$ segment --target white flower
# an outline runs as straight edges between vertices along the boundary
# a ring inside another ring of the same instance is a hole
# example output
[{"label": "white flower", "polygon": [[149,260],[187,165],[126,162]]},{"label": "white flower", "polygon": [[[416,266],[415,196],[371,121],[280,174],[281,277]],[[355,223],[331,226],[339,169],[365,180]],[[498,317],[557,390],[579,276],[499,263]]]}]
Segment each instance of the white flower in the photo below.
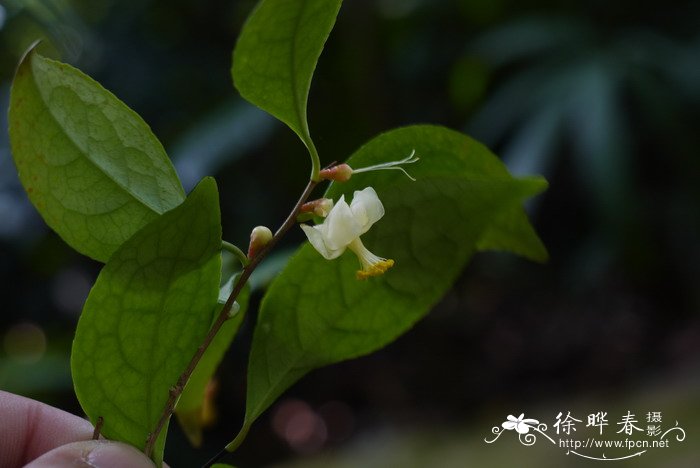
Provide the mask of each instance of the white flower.
[{"label": "white flower", "polygon": [[519,434],[527,434],[530,428],[535,427],[540,421],[533,419],[524,419],[524,413],[521,413],[517,419],[512,415],[507,415],[507,421],[502,423],[502,427],[507,430],[511,430],[515,429]]},{"label": "white flower", "polygon": [[300,225],[312,245],[324,258],[329,260],[337,258],[348,248],[358,256],[362,267],[357,273],[357,278],[362,279],[383,274],[387,270],[393,266],[395,261],[376,256],[366,248],[360,240],[360,236],[368,231],[372,225],[382,218],[385,212],[384,208],[375,191],[372,187],[368,187],[363,190],[354,192],[352,201],[349,206],[342,195],[339,200],[333,207],[323,223],[315,226]]}]

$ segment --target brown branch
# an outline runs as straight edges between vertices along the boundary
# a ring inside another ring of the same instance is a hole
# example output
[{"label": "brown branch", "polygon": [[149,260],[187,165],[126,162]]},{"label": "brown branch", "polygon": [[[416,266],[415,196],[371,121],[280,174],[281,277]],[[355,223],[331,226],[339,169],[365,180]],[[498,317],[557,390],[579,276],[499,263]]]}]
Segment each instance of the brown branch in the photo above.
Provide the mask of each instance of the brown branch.
[{"label": "brown branch", "polygon": [[92,440],[98,440],[100,436],[101,429],[104,423],[104,418],[100,415],[97,419],[95,427],[93,433]]},{"label": "brown branch", "polygon": [[250,262],[243,270],[225,304],[201,345],[197,349],[183,373],[179,377],[176,384],[171,388],[169,398],[163,411],[153,431],[148,436],[144,450],[145,456],[151,457],[157,438],[174,411],[176,403],[192,373],[217,333],[226,321],[233,305],[250,276],[267,254],[296,222],[296,218],[301,207],[319,182],[309,181],[304,191],[287,218],[274,235],[270,241]]}]

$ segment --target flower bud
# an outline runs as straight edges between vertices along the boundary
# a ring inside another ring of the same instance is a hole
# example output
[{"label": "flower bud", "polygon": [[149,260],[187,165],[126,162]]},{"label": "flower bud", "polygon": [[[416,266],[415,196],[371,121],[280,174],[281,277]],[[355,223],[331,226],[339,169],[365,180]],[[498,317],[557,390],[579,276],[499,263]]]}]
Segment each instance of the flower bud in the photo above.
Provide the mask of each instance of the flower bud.
[{"label": "flower bud", "polygon": [[343,163],[320,171],[320,178],[323,180],[331,180],[339,182],[345,182],[349,180],[352,176],[353,170],[348,164]]},{"label": "flower bud", "polygon": [[234,301],[227,315],[227,319],[233,318],[240,310],[241,308],[240,304],[236,301]]},{"label": "flower bud", "polygon": [[300,213],[312,213],[320,217],[326,218],[334,206],[334,203],[332,199],[324,198],[314,200],[306,203],[302,205],[300,209]]},{"label": "flower bud", "polygon": [[252,231],[250,237],[250,242],[248,252],[248,258],[252,260],[259,252],[259,251],[273,239],[273,235],[270,229],[264,226],[256,226]]}]

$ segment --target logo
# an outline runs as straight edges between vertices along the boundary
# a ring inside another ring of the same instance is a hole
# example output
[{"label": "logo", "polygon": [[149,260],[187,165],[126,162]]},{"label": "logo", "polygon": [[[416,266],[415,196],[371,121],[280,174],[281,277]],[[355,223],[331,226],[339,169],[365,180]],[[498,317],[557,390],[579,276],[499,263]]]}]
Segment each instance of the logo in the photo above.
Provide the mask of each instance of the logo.
[{"label": "logo", "polygon": [[484,441],[489,444],[495,443],[504,433],[515,433],[523,446],[532,446],[540,440],[545,440],[557,447],[565,450],[565,454],[592,460],[607,461],[623,460],[641,456],[650,450],[668,448],[674,443],[682,443],[686,437],[685,431],[675,420],[675,426],[665,426],[662,413],[658,411],[648,411],[639,418],[630,411],[611,421],[608,412],[600,411],[588,414],[584,420],[576,417],[569,411],[558,413],[550,429],[547,424],[536,419],[528,418],[522,412],[517,418],[510,414],[500,426],[494,426],[491,431],[494,436],[490,440],[487,436]]}]

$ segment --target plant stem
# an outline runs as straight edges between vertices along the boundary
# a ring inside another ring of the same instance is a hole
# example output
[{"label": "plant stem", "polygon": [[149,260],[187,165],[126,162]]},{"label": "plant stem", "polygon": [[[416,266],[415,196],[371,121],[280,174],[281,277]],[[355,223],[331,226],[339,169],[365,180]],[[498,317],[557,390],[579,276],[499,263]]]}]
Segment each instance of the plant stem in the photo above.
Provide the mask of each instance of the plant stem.
[{"label": "plant stem", "polygon": [[318,183],[321,179],[320,176],[321,166],[320,159],[317,150],[309,134],[309,136],[303,140],[308,150],[311,157],[311,161],[312,165],[311,170],[310,180]]},{"label": "plant stem", "polygon": [[227,251],[233,254],[240,262],[243,267],[247,266],[249,262],[247,255],[239,248],[233,244],[226,241],[222,240],[222,249]]},{"label": "plant stem", "polygon": [[218,463],[226,454],[231,453],[224,447],[214,456],[201,467],[204,468],[209,468],[216,463]]},{"label": "plant stem", "polygon": [[100,436],[101,429],[104,423],[104,420],[102,416],[98,416],[94,429],[93,434],[92,440],[98,440]]},{"label": "plant stem", "polygon": [[247,436],[250,426],[247,421],[246,421],[240,431],[236,436],[233,441],[228,444],[223,448],[207,462],[201,468],[210,468],[214,464],[220,461],[224,456],[233,452],[240,446]]},{"label": "plant stem", "polygon": [[159,435],[174,411],[177,401],[196,366],[218,332],[228,318],[229,313],[232,307],[250,276],[259,264],[268,253],[295,223],[301,206],[308,198],[318,182],[310,180],[302,194],[285,221],[276,232],[270,241],[244,268],[226,302],[214,323],[187,366],[170,391],[170,395],[165,407],[154,429],[149,435],[143,452],[150,458]]}]

